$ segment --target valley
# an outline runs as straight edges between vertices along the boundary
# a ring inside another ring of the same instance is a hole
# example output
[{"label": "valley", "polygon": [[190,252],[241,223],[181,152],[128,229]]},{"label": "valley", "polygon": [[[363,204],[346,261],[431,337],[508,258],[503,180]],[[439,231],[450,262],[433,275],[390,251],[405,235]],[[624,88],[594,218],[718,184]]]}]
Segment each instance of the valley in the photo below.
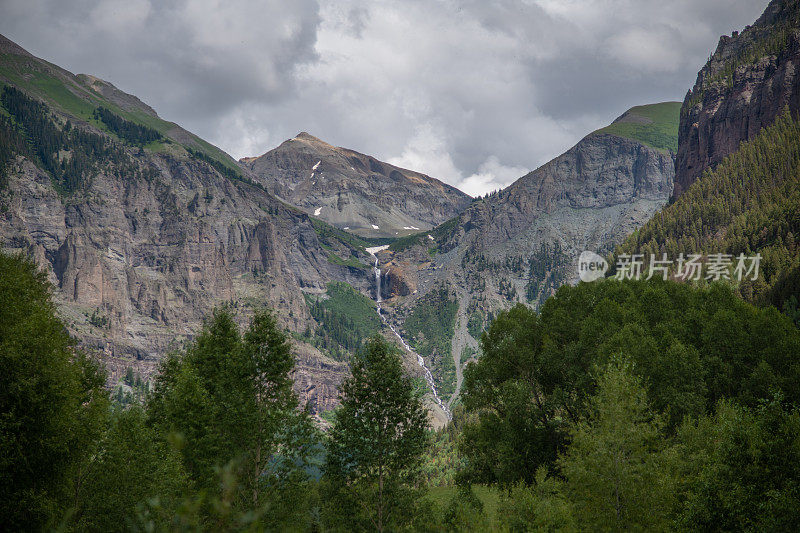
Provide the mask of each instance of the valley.
[{"label": "valley", "polygon": [[[466,16],[501,45],[519,33],[500,19],[538,16],[548,25],[576,32],[568,52],[583,56],[586,86],[574,87],[559,78],[580,63],[532,81],[542,93],[514,92],[509,80],[520,73],[456,46],[483,67],[432,101],[418,89],[425,83],[446,85],[444,72],[415,71],[394,48],[395,65],[374,64],[375,11],[316,6],[313,44],[289,66],[243,58],[272,85],[235,87],[253,114],[218,123],[222,140],[234,129],[252,128],[236,157],[161,115],[149,104],[92,74],[73,74],[0,35],[0,472],[0,515],[12,531],[793,531],[800,522],[800,0],[771,0],[753,23],[720,38],[681,102],[640,78],[663,79],[695,56],[641,66],[641,59],[679,45],[695,50],[703,35],[665,34],[650,22],[632,33],[618,27],[586,56],[577,51],[601,12],[536,2],[479,14],[466,5],[450,23],[467,32]],[[607,52],[639,66],[614,74],[657,98],[629,102],[598,123],[611,89],[586,65],[603,62]],[[514,112],[530,113],[528,97],[538,105],[523,134],[511,116],[503,139],[481,139],[493,152],[488,158],[466,137],[474,118],[486,132],[497,131],[483,112],[501,98],[515,99]],[[182,59],[176,77],[208,68],[230,76],[238,64],[220,65],[210,50],[250,46],[243,35],[206,35],[202,61]],[[445,50],[425,48],[426,26],[403,27],[409,12],[386,17],[380,35],[401,31],[406,48],[433,60]],[[348,115],[331,107],[329,119],[292,124],[288,139],[262,117],[312,117],[316,108],[301,98],[326,93],[325,105],[357,102]],[[533,48],[511,47],[517,65],[546,64],[557,42],[543,27],[524,36]],[[326,68],[346,57],[351,46],[366,60],[341,71],[359,80],[340,92]],[[391,119],[354,95],[369,86],[418,125]],[[587,101],[543,118],[548,95],[544,89]],[[370,144],[351,125],[382,124],[386,138]],[[579,274],[578,258],[586,251],[598,268],[592,281]],[[446,136],[426,111],[458,114]],[[759,266],[742,279],[732,272],[735,259],[749,257]],[[378,150],[337,147],[334,131]],[[719,6],[694,7],[698,21],[722,17]],[[548,153],[546,163],[521,167],[519,154]],[[486,187],[503,186],[474,198],[451,184]],[[631,260],[643,268],[664,263],[658,276],[635,275]],[[302,32],[276,48],[287,54],[308,35]],[[299,28],[290,16],[274,38]],[[394,68],[399,72],[391,85],[381,77]],[[701,270],[687,277],[686,258]],[[493,81],[483,95],[478,76]],[[386,150],[393,138],[408,142]]]}]

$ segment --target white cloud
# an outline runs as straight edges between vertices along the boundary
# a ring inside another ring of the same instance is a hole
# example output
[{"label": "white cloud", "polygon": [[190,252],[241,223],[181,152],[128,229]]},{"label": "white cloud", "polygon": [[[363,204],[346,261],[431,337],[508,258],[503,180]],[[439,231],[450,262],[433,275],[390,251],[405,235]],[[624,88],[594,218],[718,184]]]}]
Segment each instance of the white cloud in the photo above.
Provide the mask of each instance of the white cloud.
[{"label": "white cloud", "polygon": [[403,168],[412,169],[438,178],[449,183],[458,183],[461,178],[461,173],[454,164],[448,151],[442,134],[435,132],[432,126],[426,124],[419,127],[404,149],[400,157],[392,157],[388,159],[389,163]]},{"label": "white cloud", "polygon": [[371,2],[367,0],[177,0],[173,3],[142,0],[5,0],[0,3],[0,32],[36,54],[73,71],[95,74],[140,97],[164,116],[216,143],[236,157],[258,155],[304,130],[334,144],[344,146],[429,174],[476,194],[504,185],[569,148],[586,133],[604,125],[633,105],[682,98],[720,36],[754,22],[768,0],[495,0]]},{"label": "white cloud", "polygon": [[485,161],[480,166],[477,173],[473,174],[461,181],[460,186],[463,191],[472,196],[479,196],[505,187],[509,185],[519,178],[530,172],[530,169],[524,167],[508,166],[502,165],[496,156],[491,156]]}]

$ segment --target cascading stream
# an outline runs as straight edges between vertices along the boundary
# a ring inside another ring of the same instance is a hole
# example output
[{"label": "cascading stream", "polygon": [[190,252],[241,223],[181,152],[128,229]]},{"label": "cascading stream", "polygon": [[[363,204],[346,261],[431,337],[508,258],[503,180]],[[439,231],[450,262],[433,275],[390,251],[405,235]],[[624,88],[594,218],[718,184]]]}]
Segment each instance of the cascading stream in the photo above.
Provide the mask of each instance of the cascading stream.
[{"label": "cascading stream", "polygon": [[381,272],[376,254],[379,251],[387,247],[383,247],[368,248],[367,250],[374,258],[374,265],[373,270],[375,275],[376,291],[376,309],[378,314],[382,320],[397,337],[404,349],[416,357],[418,365],[423,369],[425,378],[432,392],[434,398],[436,402],[446,415],[448,419],[453,418],[448,408],[438,395],[433,377],[422,356],[415,352],[404,340],[394,327],[388,321],[382,313],[381,303],[382,299],[381,292]]}]

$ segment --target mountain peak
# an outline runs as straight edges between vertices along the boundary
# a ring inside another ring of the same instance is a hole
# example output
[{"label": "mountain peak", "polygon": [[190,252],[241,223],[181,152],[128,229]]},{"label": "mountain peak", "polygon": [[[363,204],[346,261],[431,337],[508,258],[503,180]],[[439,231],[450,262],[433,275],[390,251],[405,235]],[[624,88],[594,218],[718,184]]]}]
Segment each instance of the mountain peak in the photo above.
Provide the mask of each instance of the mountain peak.
[{"label": "mountain peak", "polygon": [[308,142],[316,143],[329,144],[316,137],[304,131],[299,132],[292,140],[300,140]]},{"label": "mountain peak", "polygon": [[33,57],[30,53],[20,46],[6,37],[0,34],[0,53],[5,54],[19,55],[24,56],[28,56]]},{"label": "mountain peak", "polygon": [[[464,193],[433,178],[380,161],[374,157],[345,148],[333,146],[303,130],[276,148],[256,158],[244,158],[240,161],[249,167],[268,191],[280,199],[339,228],[367,237],[397,237],[431,228],[460,213],[472,200]],[[399,199],[388,203],[387,199]]]}]

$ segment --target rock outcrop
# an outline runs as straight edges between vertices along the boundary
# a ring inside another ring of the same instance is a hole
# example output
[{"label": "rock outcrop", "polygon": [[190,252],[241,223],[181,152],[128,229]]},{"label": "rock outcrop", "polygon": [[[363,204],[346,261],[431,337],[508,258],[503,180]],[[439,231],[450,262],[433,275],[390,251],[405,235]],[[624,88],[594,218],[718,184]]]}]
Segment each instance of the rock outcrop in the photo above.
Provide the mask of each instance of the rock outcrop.
[{"label": "rock outcrop", "polygon": [[[500,192],[475,202],[456,219],[422,235],[410,246],[394,246],[379,256],[387,281],[389,299],[383,304],[387,316],[400,327],[421,299],[431,291],[445,287],[459,305],[456,331],[452,344],[452,354],[456,369],[456,391],[461,387],[462,354],[475,350],[480,331],[496,313],[519,302],[539,305],[560,286],[577,280],[577,259],[583,250],[606,253],[654,215],[667,201],[672,191],[674,174],[674,152],[655,148],[637,139],[604,133],[605,129],[589,135],[565,153],[523,177]],[[670,105],[675,113],[668,119],[674,131],[678,118],[678,105]],[[630,114],[625,114],[619,119],[631,122]],[[649,107],[636,108],[646,114]]]},{"label": "rock outcrop", "polygon": [[687,95],[681,113],[674,193],[676,197],[686,190],[707,168],[711,168],[738,149],[740,143],[756,136],[761,129],[772,124],[786,106],[797,116],[800,111],[800,0],[773,0],[759,19],[740,33],[721,37],[717,49],[699,73],[695,85]]},{"label": "rock outcrop", "polygon": [[337,227],[363,236],[378,237],[395,237],[429,229],[459,214],[471,201],[470,197],[457,189],[428,176],[391,165],[364,154],[330,145],[304,132],[259,157],[241,159],[271,194]]},{"label": "rock outcrop", "polygon": [[[239,169],[227,155],[177,126],[161,121],[150,107],[97,78],[73,75],[32,56],[3,37],[0,47],[4,52],[0,81],[15,85],[48,105],[47,116],[59,131],[76,130],[101,140],[113,156],[87,160],[82,185],[69,193],[60,188],[35,154],[18,154],[5,167],[4,189],[0,191],[0,249],[30,254],[48,274],[59,310],[70,331],[82,344],[96,352],[109,371],[109,384],[116,384],[130,367],[147,379],[151,378],[162,355],[192,337],[217,305],[232,305],[243,324],[255,308],[266,306],[274,309],[283,325],[292,333],[315,327],[304,295],[324,293],[330,280],[345,281],[366,294],[373,288],[369,254],[330,233],[323,235],[307,214],[284,204],[264,190],[246,169]],[[329,409],[337,402],[337,385],[348,372],[347,365],[331,360],[309,345],[294,341],[297,364],[294,381],[301,399],[317,411]],[[98,104],[135,118],[144,114],[165,133],[165,140],[154,148],[127,144],[80,113]],[[62,90],[58,101],[24,81],[30,71]],[[331,254],[363,262],[363,269],[330,261]]]}]

